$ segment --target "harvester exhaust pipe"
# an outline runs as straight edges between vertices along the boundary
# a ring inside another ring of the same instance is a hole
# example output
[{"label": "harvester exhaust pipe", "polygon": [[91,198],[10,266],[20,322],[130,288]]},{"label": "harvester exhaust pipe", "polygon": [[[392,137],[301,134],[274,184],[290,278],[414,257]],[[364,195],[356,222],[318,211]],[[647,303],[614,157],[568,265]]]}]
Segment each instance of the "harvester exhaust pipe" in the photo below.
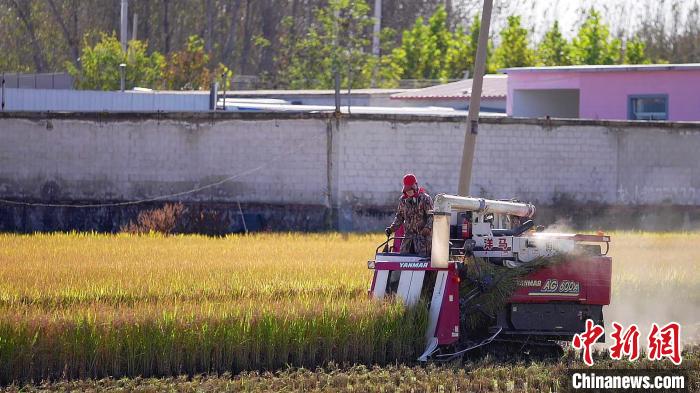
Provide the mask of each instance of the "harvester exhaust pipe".
[{"label": "harvester exhaust pipe", "polygon": [[491,213],[512,215],[525,218],[529,218],[533,217],[536,211],[535,206],[531,204],[515,202],[491,200],[480,198],[466,197],[444,194],[439,194],[434,198],[432,247],[431,254],[431,265],[435,267],[447,267],[449,256],[449,248],[450,216],[453,211],[457,212],[468,211],[476,212],[482,214]]},{"label": "harvester exhaust pipe", "polygon": [[445,213],[449,214],[453,211],[457,212],[466,211],[470,211],[483,214],[488,213],[504,214],[527,218],[533,217],[536,210],[534,205],[526,203],[492,200],[480,198],[466,197],[444,194],[439,194],[435,197],[434,204],[434,213]]}]

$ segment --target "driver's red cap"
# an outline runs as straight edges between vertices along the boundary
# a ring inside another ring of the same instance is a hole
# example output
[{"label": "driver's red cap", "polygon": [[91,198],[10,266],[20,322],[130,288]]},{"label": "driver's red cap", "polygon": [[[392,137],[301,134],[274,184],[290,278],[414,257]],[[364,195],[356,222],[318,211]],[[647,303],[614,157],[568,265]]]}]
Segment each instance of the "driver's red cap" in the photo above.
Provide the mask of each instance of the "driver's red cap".
[{"label": "driver's red cap", "polygon": [[406,174],[403,178],[403,185],[404,185],[403,189],[404,193],[417,183],[417,180],[414,174]]}]

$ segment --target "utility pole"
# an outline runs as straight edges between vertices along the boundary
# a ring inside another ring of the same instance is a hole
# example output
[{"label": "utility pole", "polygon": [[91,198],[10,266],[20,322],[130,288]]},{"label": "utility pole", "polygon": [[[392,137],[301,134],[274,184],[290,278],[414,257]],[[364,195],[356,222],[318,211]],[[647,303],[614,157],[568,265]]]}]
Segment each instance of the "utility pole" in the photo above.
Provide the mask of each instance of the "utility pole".
[{"label": "utility pole", "polygon": [[[381,27],[382,5],[382,0],[375,0],[374,9],[374,24],[373,28],[372,49],[372,53],[378,60],[380,55],[380,37]],[[372,71],[370,87],[376,87],[376,78],[378,63],[377,63]]]},{"label": "utility pole", "polygon": [[374,20],[373,32],[372,51],[373,55],[378,56],[380,55],[380,35],[381,29],[382,7],[382,0],[375,0],[374,9]]},{"label": "utility pole", "polygon": [[476,138],[478,131],[478,125],[483,78],[485,71],[486,56],[490,22],[493,4],[493,0],[484,0],[475,64],[475,68],[472,85],[467,123],[467,131],[465,135],[458,190],[458,195],[467,196],[469,192],[475,148]]},{"label": "utility pole", "polygon": [[120,35],[120,39],[123,52],[127,52],[128,32],[128,0],[121,0],[121,12]]},{"label": "utility pole", "polygon": [[340,10],[336,9],[334,12],[334,24],[333,47],[333,58],[334,88],[335,108],[335,112],[336,116],[340,115],[340,108],[341,104],[340,93],[340,68],[338,56],[339,35],[339,31],[338,20],[340,16]]},{"label": "utility pole", "polygon": [[138,14],[136,13],[133,14],[132,31],[132,40],[138,40],[137,34],[138,30]]}]

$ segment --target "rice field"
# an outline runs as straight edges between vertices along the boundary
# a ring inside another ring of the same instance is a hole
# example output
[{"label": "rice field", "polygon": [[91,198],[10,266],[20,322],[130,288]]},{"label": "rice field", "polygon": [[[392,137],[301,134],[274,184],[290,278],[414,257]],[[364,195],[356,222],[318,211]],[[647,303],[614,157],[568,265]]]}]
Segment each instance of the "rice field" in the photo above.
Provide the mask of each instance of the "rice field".
[{"label": "rice field", "polygon": [[[258,383],[307,378],[308,370],[334,362],[352,368],[319,372],[319,378],[326,374],[348,381],[371,380],[377,372],[401,379],[426,369],[409,367],[423,348],[423,332],[428,317],[423,309],[407,310],[398,302],[374,302],[366,298],[371,273],[365,267],[382,235],[300,234],[262,234],[216,238],[200,236],[69,234],[0,235],[0,384],[48,379],[86,380],[72,389],[103,390],[96,385],[101,378],[126,376],[157,377],[176,376],[169,380],[186,390],[192,380],[179,381],[178,375],[237,373],[247,370],[258,370],[232,378],[200,377],[201,383]],[[700,234],[617,233],[613,235],[613,300],[607,319],[641,324],[672,318],[683,323],[685,341],[692,340],[700,319],[700,260],[692,250],[700,250]],[[307,368],[287,374],[263,374],[290,366]],[[408,364],[386,369],[371,369],[374,365]],[[461,372],[438,369],[435,376]],[[106,384],[120,384],[119,380],[107,380]],[[164,380],[148,379],[149,384]]]},{"label": "rice field", "polygon": [[[425,366],[388,365],[383,367],[358,365],[343,368],[333,364],[318,369],[292,368],[274,372],[249,371],[234,375],[227,373],[219,375],[198,375],[193,377],[181,376],[165,378],[133,378],[47,382],[22,387],[22,392],[52,392],[79,391],[83,392],[124,391],[143,392],[166,391],[189,392],[394,392],[433,392],[437,393],[458,392],[504,392],[533,393],[565,391],[569,382],[567,372],[571,364],[566,361],[555,364],[496,364],[486,360],[461,365]],[[688,362],[696,367],[687,373],[692,382],[689,392],[699,391],[700,372],[697,367],[700,351],[694,351],[688,358]],[[596,365],[597,369],[621,366],[608,360]],[[647,369],[659,367],[648,361],[643,361],[637,368]],[[19,386],[8,386],[6,392],[20,392]],[[630,368],[629,364],[620,368]]]},{"label": "rice field", "polygon": [[425,311],[405,309],[399,302],[373,303],[366,297],[369,273],[365,267],[377,237],[361,236],[278,234],[216,238],[197,236],[149,236],[78,234],[51,234],[26,236],[0,235],[0,382],[50,378],[99,378],[107,376],[144,376],[279,368],[289,364],[311,367],[331,361],[369,364],[413,360],[422,346],[422,332],[427,319]]}]

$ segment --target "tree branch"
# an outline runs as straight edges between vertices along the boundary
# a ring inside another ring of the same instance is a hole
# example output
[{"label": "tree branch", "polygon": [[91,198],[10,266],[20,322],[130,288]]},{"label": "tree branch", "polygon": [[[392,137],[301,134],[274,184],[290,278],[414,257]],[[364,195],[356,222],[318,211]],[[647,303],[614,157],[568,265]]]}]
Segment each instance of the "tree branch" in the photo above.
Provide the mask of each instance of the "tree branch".
[{"label": "tree branch", "polygon": [[[50,8],[55,19],[59,25],[62,31],[64,38],[69,46],[71,51],[71,62],[77,67],[79,67],[79,63],[78,61],[79,55],[79,51],[77,43],[77,38],[72,35],[65,22],[60,11],[56,5],[55,0],[46,0]],[[77,25],[76,27],[76,34],[77,32]]]}]

